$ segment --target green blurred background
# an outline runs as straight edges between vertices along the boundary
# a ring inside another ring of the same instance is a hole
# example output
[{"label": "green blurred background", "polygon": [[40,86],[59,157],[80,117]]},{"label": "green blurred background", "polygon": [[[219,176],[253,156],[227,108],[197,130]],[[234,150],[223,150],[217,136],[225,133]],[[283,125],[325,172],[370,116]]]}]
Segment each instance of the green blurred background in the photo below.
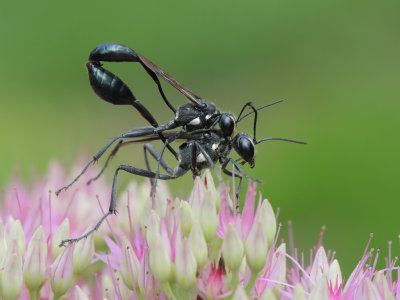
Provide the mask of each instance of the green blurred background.
[{"label": "green blurred background", "polygon": [[[275,207],[281,207],[279,219],[283,222],[282,237],[286,236],[288,219],[293,221],[296,245],[307,253],[316,243],[321,225],[327,225],[324,241],[325,246],[336,251],[343,270],[347,277],[361,255],[370,233],[374,233],[373,247],[381,247],[386,257],[388,240],[393,240],[394,255],[398,254],[399,214],[399,122],[400,34],[400,1],[322,1],[318,0],[254,1],[100,1],[2,1],[0,5],[1,54],[0,90],[1,96],[0,123],[1,137],[0,160],[0,183],[2,187],[18,169],[29,183],[32,173],[43,174],[51,160],[56,159],[68,167],[83,153],[92,154],[114,136],[132,127],[147,125],[133,108],[113,106],[98,99],[90,89],[84,64],[91,49],[102,42],[119,42],[130,46],[153,61],[204,98],[214,101],[221,110],[238,113],[245,102],[252,101],[258,106],[280,99],[286,102],[260,112],[258,138],[274,136],[307,140],[307,146],[281,142],[269,142],[258,145],[255,169],[245,169],[252,175],[265,181],[259,188]],[[126,81],[139,99],[164,123],[173,117],[160,98],[152,81],[137,64],[106,65]],[[143,167],[142,148],[134,146],[123,150],[113,162],[113,167],[122,162]],[[170,184],[177,195],[188,196],[192,178],[188,175]],[[186,102],[185,98],[170,88],[165,90],[175,106]],[[251,132],[251,121],[240,123],[240,130]],[[132,177],[125,174],[121,176],[121,186]],[[113,173],[110,167],[107,175],[110,179]]]}]

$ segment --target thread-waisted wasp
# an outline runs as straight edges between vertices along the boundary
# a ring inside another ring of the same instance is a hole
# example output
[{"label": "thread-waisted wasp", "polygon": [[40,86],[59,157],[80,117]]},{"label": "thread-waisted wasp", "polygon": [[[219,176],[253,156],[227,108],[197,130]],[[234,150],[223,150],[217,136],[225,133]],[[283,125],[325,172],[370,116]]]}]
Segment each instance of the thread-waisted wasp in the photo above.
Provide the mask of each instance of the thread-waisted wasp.
[{"label": "thread-waisted wasp", "polygon": [[[151,126],[134,128],[114,138],[101,149],[88,163],[77,177],[69,184],[56,191],[57,196],[62,190],[66,190],[84,174],[90,164],[98,160],[114,142],[119,141],[108,157],[104,166],[99,175],[91,179],[88,183],[98,178],[107,166],[110,158],[115,155],[120,147],[134,143],[144,143],[144,154],[147,170],[127,165],[120,165],[116,170],[114,176],[109,210],[99,221],[93,229],[78,238],[63,240],[60,245],[62,246],[70,242],[76,242],[96,231],[107,216],[116,212],[116,193],[117,177],[120,170],[133,174],[153,179],[152,192],[153,196],[157,179],[168,180],[180,177],[189,171],[195,176],[199,176],[202,170],[206,168],[214,168],[216,163],[220,163],[222,172],[230,176],[235,176],[239,178],[237,198],[240,192],[243,177],[259,181],[248,176],[240,166],[247,163],[254,168],[255,145],[268,140],[280,140],[304,144],[305,142],[282,138],[267,138],[256,140],[257,115],[259,110],[280,102],[278,101],[256,108],[249,102],[244,105],[237,119],[231,114],[220,112],[212,102],[203,99],[177,81],[143,56],[128,47],[118,44],[102,44],[93,49],[89,56],[89,61],[86,65],[89,73],[90,84],[94,91],[101,99],[116,105],[133,105]],[[164,125],[159,125],[150,112],[139,102],[125,83],[111,72],[102,67],[102,61],[111,62],[139,62],[157,85],[159,91],[166,105],[172,110],[175,115],[171,121]],[[189,103],[184,104],[175,109],[167,99],[159,81],[158,76],[164,79],[188,99]],[[254,119],[253,138],[248,134],[241,132],[233,136],[236,125],[243,119],[254,113]],[[169,167],[163,157],[165,149],[169,149],[178,161],[178,166],[173,169]],[[164,144],[162,149],[159,153],[150,143],[145,143],[154,140],[162,140]],[[148,153],[157,161],[157,169],[155,173],[151,170]],[[177,152],[171,147],[171,143],[177,140],[184,140]],[[228,157],[233,148],[240,157],[240,162]],[[227,167],[230,161],[237,173],[230,171]],[[248,113],[242,116],[247,107],[252,110]],[[159,173],[160,166],[167,174]],[[179,127],[180,131],[171,131]],[[220,181],[222,181],[219,173],[217,172]]]}]

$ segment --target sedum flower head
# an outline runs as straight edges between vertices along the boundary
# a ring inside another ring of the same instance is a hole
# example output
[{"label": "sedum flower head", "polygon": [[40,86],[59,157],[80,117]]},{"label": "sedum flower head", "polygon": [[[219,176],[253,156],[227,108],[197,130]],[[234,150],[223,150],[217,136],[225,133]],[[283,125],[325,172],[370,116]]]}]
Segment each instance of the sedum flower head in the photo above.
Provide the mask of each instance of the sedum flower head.
[{"label": "sedum flower head", "polygon": [[[198,299],[293,299],[302,300],[319,299],[336,300],[369,299],[400,299],[400,285],[391,275],[397,269],[396,260],[388,256],[385,270],[375,270],[380,251],[371,251],[368,244],[365,251],[350,277],[345,281],[338,261],[330,251],[326,251],[320,243],[312,253],[311,260],[306,264],[294,248],[287,254],[286,243],[278,244],[276,217],[270,202],[261,198],[254,184],[250,184],[243,199],[243,211],[238,211],[226,185],[216,187],[210,173],[206,172],[202,179],[196,178],[192,192],[187,200],[174,199],[169,194],[167,186],[161,181],[155,199],[149,198],[149,182],[139,185],[132,181],[119,196],[118,217],[110,216],[97,233],[65,248],[57,247],[62,239],[81,235],[93,226],[108,207],[111,183],[101,178],[86,186],[86,181],[96,175],[98,170],[92,168],[70,189],[56,198],[51,191],[69,181],[62,168],[54,163],[45,179],[39,180],[28,190],[19,180],[13,181],[4,191],[0,207],[0,292],[2,299]],[[78,164],[72,174],[81,169]]]}]

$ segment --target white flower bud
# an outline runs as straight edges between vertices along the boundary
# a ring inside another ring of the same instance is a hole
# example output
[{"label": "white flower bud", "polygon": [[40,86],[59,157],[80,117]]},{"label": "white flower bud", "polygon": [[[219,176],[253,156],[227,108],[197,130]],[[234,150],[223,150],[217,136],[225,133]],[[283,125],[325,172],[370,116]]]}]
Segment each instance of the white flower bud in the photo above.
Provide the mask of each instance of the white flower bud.
[{"label": "white flower bud", "polygon": [[136,255],[132,248],[131,244],[126,237],[122,242],[121,254],[120,259],[120,270],[121,276],[125,284],[129,289],[134,290],[133,282],[134,283],[137,289],[138,287],[138,281],[140,269],[140,264]]},{"label": "white flower bud", "polygon": [[6,253],[8,247],[7,246],[7,242],[6,229],[5,225],[1,222],[0,223],[0,264],[3,259]]},{"label": "white flower bud", "polygon": [[71,287],[74,281],[73,276],[73,257],[74,243],[64,248],[51,267],[51,286],[54,293],[57,297],[64,295]]},{"label": "white flower bud", "polygon": [[172,267],[172,263],[168,252],[160,234],[157,235],[159,236],[155,236],[150,249],[150,266],[153,274],[156,279],[161,283],[167,282],[170,279]]},{"label": "white flower bud", "polygon": [[262,223],[259,221],[254,223],[245,244],[246,255],[246,259],[249,267],[252,271],[252,272],[257,273],[262,270],[266,262],[267,254],[268,250],[268,246],[262,226]]},{"label": "white flower bud", "polygon": [[200,209],[200,216],[199,218],[201,227],[204,235],[207,242],[212,242],[216,237],[216,230],[219,223],[218,217],[214,200],[211,197],[209,193],[205,193],[204,197],[203,197]]},{"label": "white flower bud", "polygon": [[328,260],[324,248],[321,246],[317,251],[315,257],[310,273],[310,276],[313,281],[316,282],[324,275],[327,275],[329,267]]},{"label": "white flower bud", "polygon": [[155,240],[159,238],[160,218],[154,210],[151,210],[150,214],[150,218],[147,222],[147,230],[146,232],[147,242],[150,248],[154,247],[153,245],[155,241]]},{"label": "white flower bud", "polygon": [[186,289],[192,288],[196,283],[196,277],[197,265],[195,257],[190,248],[187,239],[182,241],[178,239],[176,247],[176,257],[175,262],[176,278],[180,286]]},{"label": "white flower bud", "polygon": [[355,294],[354,299],[374,299],[372,300],[379,299],[390,299],[386,298],[382,298],[382,297],[377,287],[371,282],[369,278],[364,277],[361,281],[358,286]]},{"label": "white flower bud", "polygon": [[266,288],[263,293],[259,299],[260,300],[277,300],[277,298],[271,289]]},{"label": "white flower bud", "polygon": [[301,284],[297,284],[295,287],[293,294],[293,296],[292,300],[306,300],[306,298],[303,287],[302,288]]},{"label": "white flower bud", "polygon": [[9,233],[8,238],[9,244],[10,242],[10,241],[15,239],[17,241],[20,254],[21,257],[24,257],[25,249],[26,245],[25,234],[21,223],[20,220],[13,220],[12,222],[11,229]]},{"label": "white flower bud", "polygon": [[224,260],[225,264],[229,269],[233,271],[237,271],[240,267],[244,253],[244,247],[239,235],[235,229],[232,224],[229,224],[225,232],[222,245],[222,253]]},{"label": "white flower bud", "polygon": [[23,269],[24,273],[25,284],[27,288],[31,291],[39,291],[41,287],[45,280],[46,265],[47,253],[47,244],[45,234],[42,226],[40,226],[34,233],[29,243]]},{"label": "white flower bud", "polygon": [[[273,256],[272,257],[271,267],[272,271],[270,275],[269,274],[269,278],[279,282],[286,282],[286,255],[285,257],[286,251],[286,244],[282,243],[276,250]],[[283,288],[283,286],[278,284],[278,288]]]},{"label": "white flower bud", "polygon": [[248,296],[247,296],[245,291],[241,284],[239,284],[236,289],[234,294],[232,300],[245,300],[249,299]]},{"label": "white flower bud", "polygon": [[94,235],[92,234],[88,236],[88,237],[81,240],[76,243],[73,255],[74,267],[74,274],[78,275],[82,274],[85,269],[89,266],[93,257],[94,251]]},{"label": "white flower bud", "polygon": [[8,248],[4,258],[2,270],[1,283],[1,287],[2,299],[8,299],[12,300],[14,299],[18,299],[22,291],[23,274],[22,273],[22,259],[19,248],[17,239],[12,239],[14,240],[10,240]]},{"label": "white flower bud", "polygon": [[70,238],[70,226],[68,218],[66,218],[60,225],[57,230],[54,234],[52,238],[51,246],[52,252],[52,260],[53,260],[60,255],[60,254],[63,250],[63,248],[59,246],[62,240]]},{"label": "white flower bud", "polygon": [[74,288],[74,299],[77,300],[89,300],[88,296],[84,293],[78,285],[77,284]]},{"label": "white flower bud", "polygon": [[197,263],[198,270],[201,270],[204,265],[206,264],[208,257],[208,250],[205,238],[204,236],[200,225],[199,222],[195,222],[193,226],[192,227],[188,240],[189,241],[189,245],[196,259]]},{"label": "white flower bud", "polygon": [[191,207],[186,201],[182,201],[180,209],[180,226],[182,234],[187,237],[190,234],[193,223],[193,215]]},{"label": "white flower bud", "polygon": [[[326,276],[322,275],[321,275],[316,283],[316,284],[311,292],[309,298],[307,299],[312,300],[329,300],[329,292],[328,287],[327,280]],[[375,299],[373,298],[357,298],[357,297],[354,299]]]},{"label": "white flower bud", "polygon": [[256,222],[257,220],[261,222],[263,226],[263,230],[266,236],[266,238],[268,245],[272,245],[274,241],[277,227],[276,224],[276,220],[274,212],[272,207],[270,203],[266,198],[262,203],[258,211]]},{"label": "white flower bud", "polygon": [[220,198],[216,189],[215,184],[213,178],[209,169],[206,169],[204,173],[203,180],[206,180],[206,188],[209,193],[211,197],[214,201],[216,206],[217,211],[219,211],[220,203]]},{"label": "white flower bud", "polygon": [[330,281],[333,290],[334,290],[339,287],[342,283],[342,276],[340,267],[338,261],[335,259],[331,264],[329,267],[328,273],[327,278],[328,276],[328,282]]}]

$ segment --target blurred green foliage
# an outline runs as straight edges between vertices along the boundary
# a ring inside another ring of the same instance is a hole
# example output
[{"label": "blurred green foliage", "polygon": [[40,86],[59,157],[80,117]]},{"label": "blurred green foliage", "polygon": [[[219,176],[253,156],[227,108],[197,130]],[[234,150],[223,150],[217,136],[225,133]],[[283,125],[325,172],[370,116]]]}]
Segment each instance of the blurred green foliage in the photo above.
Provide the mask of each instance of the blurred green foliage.
[{"label": "blurred green foliage", "polygon": [[[258,187],[276,208],[280,207],[279,220],[283,222],[282,237],[286,236],[288,219],[293,221],[296,245],[308,255],[308,249],[316,243],[321,225],[327,226],[323,244],[336,251],[347,277],[361,255],[370,232],[375,232],[373,246],[387,250],[387,240],[394,240],[394,254],[398,253],[399,213],[400,209],[398,177],[400,166],[399,118],[400,38],[399,1],[319,1],[315,0],[259,1],[98,1],[4,1],[0,3],[1,57],[0,89],[1,93],[0,125],[1,135],[0,162],[0,183],[3,187],[18,167],[26,180],[34,174],[43,174],[50,161],[56,159],[66,166],[71,165],[81,153],[92,154],[110,138],[127,129],[146,124],[136,111],[128,107],[116,107],[99,100],[90,89],[84,65],[91,49],[102,42],[118,42],[128,45],[153,61],[204,98],[212,100],[223,110],[238,113],[244,103],[251,100],[258,106],[279,99],[285,99],[284,103],[260,112],[258,137],[275,136],[307,140],[307,146],[272,141],[258,145],[255,169],[245,169],[265,182]],[[129,63],[106,65],[128,83],[136,95],[163,123],[173,117],[160,98],[153,83],[139,66]],[[140,146],[125,149],[112,165],[124,162],[143,167],[142,150]],[[189,191],[191,175],[171,183],[176,194],[186,196]],[[176,106],[186,102],[185,98],[167,87],[168,96]],[[245,124],[240,123],[240,130],[251,132],[251,119]],[[121,177],[121,184],[132,178],[124,173]],[[106,176],[112,177],[112,167]]]}]

